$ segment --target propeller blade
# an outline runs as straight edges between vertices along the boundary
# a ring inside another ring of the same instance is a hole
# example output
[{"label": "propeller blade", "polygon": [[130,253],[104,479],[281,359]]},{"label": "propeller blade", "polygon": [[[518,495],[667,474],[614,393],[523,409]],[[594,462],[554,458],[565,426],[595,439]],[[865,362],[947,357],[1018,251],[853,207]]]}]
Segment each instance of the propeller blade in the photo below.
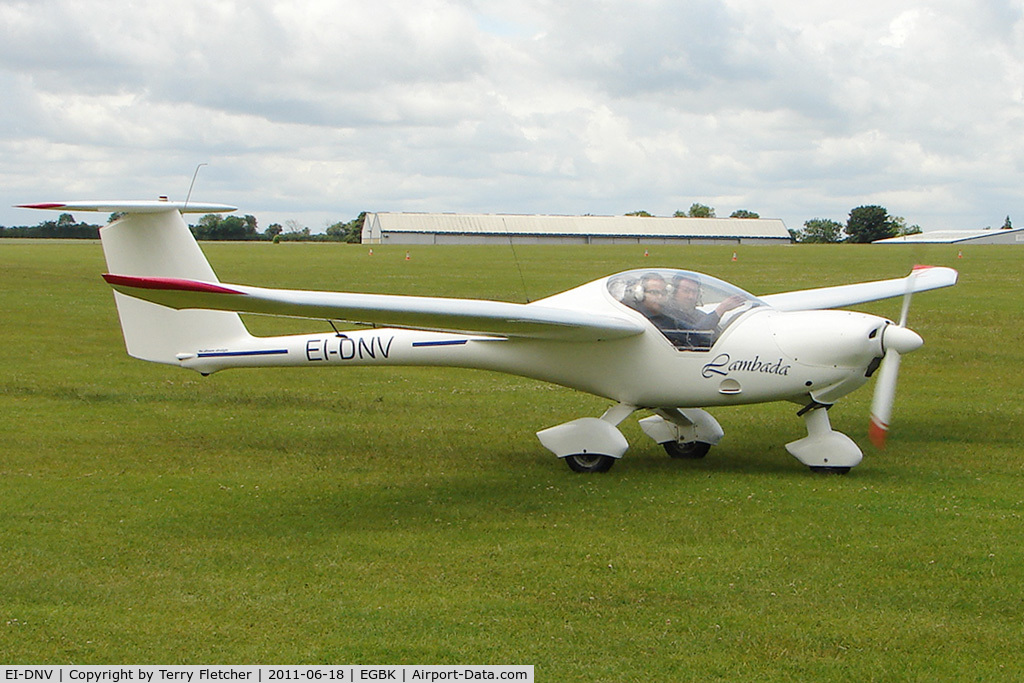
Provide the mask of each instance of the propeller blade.
[{"label": "propeller blade", "polygon": [[869,427],[869,438],[875,447],[880,450],[884,449],[894,403],[899,367],[902,354],[911,352],[923,346],[923,339],[916,333],[906,327],[914,282],[917,276],[917,266],[908,277],[898,325],[887,325],[883,333],[882,345],[885,353],[877,374]]},{"label": "propeller blade", "polygon": [[919,267],[915,266],[911,273],[906,279],[906,290],[903,299],[900,318],[898,323],[899,327],[905,327],[907,320],[913,289],[914,282],[918,273]]},{"label": "propeller blade", "polygon": [[882,333],[882,345],[884,355],[876,376],[875,389],[871,409],[871,417],[869,429],[869,437],[873,444],[880,450],[884,448],[892,412],[900,363],[902,354],[913,352],[923,345],[923,339],[915,332],[905,327],[890,324],[886,326]]},{"label": "propeller blade", "polygon": [[886,352],[877,374],[874,394],[871,409],[871,414],[869,430],[869,438],[877,449],[884,449],[887,434],[891,417],[901,356],[895,349],[891,349]]}]

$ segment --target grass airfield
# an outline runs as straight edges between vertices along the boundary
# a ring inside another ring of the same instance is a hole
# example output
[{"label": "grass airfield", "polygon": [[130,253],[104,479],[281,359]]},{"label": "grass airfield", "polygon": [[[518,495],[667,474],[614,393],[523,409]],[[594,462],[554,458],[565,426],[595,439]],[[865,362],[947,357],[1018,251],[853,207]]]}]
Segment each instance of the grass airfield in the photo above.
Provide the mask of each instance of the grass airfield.
[{"label": "grass airfield", "polygon": [[[1024,670],[1024,452],[1024,306],[1024,249],[940,246],[647,247],[528,247],[487,247],[410,247],[389,247],[328,244],[204,244],[222,281],[282,287],[532,300],[620,270],[648,265],[700,269],[758,294],[905,275],[915,262],[957,267],[960,285],[915,296],[909,322],[927,344],[903,361],[890,447],[879,455],[866,440],[871,385],[842,400],[830,413],[833,426],[861,444],[866,460],[846,477],[812,475],[783,448],[806,433],[793,405],[777,404],[713,410],[727,435],[704,461],[672,461],[629,420],[621,426],[632,448],[607,475],[576,476],[538,443],[533,432],[577,417],[601,415],[606,401],[535,381],[477,371],[421,368],[228,371],[207,377],[126,357],[98,243],[0,240],[0,340],[0,660],[4,663],[156,663],[535,664],[538,681],[1017,679]],[[320,322],[251,317],[246,320],[256,335],[329,330]],[[901,302],[892,299],[857,308],[897,318]]]}]

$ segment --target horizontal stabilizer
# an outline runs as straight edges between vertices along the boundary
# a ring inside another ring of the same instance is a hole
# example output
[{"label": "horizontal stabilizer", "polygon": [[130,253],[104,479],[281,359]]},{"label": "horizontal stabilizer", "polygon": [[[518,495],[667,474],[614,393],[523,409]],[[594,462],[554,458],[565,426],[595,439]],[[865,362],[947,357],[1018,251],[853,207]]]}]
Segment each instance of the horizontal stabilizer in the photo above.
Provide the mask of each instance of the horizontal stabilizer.
[{"label": "horizontal stabilizer", "polygon": [[130,213],[134,214],[157,213],[176,210],[181,213],[222,213],[236,211],[237,207],[221,204],[181,202],[173,202],[165,200],[145,201],[88,201],[54,202],[18,205],[17,208],[23,208],[72,212],[77,211],[86,211],[110,213]]},{"label": "horizontal stabilizer", "polygon": [[177,278],[143,277],[108,274],[103,276],[119,293],[177,309],[201,309],[377,324],[416,329],[463,333],[477,333],[526,338],[572,341],[596,341],[627,337],[642,333],[644,328],[638,322],[618,317],[541,305],[478,300],[350,293],[271,289]]}]

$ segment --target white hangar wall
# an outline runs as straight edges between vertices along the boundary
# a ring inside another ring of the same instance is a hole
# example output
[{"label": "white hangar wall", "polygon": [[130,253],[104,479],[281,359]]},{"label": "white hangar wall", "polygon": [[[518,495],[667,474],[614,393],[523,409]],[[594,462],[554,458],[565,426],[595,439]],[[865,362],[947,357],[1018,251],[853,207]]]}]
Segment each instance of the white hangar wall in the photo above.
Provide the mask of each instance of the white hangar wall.
[{"label": "white hangar wall", "polygon": [[555,216],[533,215],[397,213],[367,213],[362,232],[362,242],[369,244],[436,245],[451,244],[508,244],[510,240],[517,244],[790,244],[790,234],[780,219],[672,218],[621,216]]}]

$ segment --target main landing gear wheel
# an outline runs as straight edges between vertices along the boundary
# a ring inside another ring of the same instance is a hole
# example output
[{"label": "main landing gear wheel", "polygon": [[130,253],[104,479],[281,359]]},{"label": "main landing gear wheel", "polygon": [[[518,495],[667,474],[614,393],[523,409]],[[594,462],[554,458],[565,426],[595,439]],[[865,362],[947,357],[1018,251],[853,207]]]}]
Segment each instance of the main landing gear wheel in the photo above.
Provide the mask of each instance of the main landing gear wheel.
[{"label": "main landing gear wheel", "polygon": [[711,448],[711,444],[706,442],[696,441],[684,443],[670,441],[662,444],[669,457],[681,459],[697,459],[704,458]]},{"label": "main landing gear wheel", "polygon": [[564,457],[564,459],[569,468],[578,473],[598,473],[607,472],[615,462],[616,459],[610,456],[598,454],[575,454]]}]

